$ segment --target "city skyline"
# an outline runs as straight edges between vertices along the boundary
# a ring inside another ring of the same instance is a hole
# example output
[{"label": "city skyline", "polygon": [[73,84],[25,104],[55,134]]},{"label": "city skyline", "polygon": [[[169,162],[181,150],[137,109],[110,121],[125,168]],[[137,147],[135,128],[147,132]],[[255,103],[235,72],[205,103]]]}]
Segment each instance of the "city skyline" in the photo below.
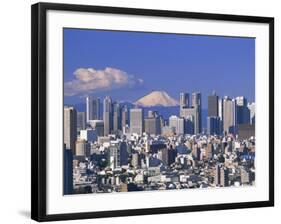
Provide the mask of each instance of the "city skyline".
[{"label": "city skyline", "polygon": [[104,193],[161,190],[174,190],[198,188],[238,187],[255,186],[255,56],[255,40],[250,38],[150,33],[71,29],[66,28],[64,32],[64,145],[64,194]]},{"label": "city skyline", "polygon": [[[210,36],[168,34],[146,33],[71,29],[64,29],[64,78],[66,95],[64,100],[68,104],[75,104],[81,102],[81,97],[88,95],[102,98],[108,95],[114,96],[119,100],[132,102],[154,90],[166,91],[175,99],[178,92],[186,91],[191,92],[201,91],[202,95],[207,95],[215,89],[219,95],[227,95],[231,97],[240,95],[245,97],[250,101],[255,101],[255,93],[254,89],[255,83],[255,61],[254,56],[255,40],[250,38],[215,37]],[[104,77],[109,84],[99,83],[94,84],[96,75]],[[203,108],[207,108],[207,100],[203,99],[202,104]],[[112,76],[118,78],[121,82],[112,81]],[[161,77],[161,85],[158,84]],[[72,90],[77,87],[75,91]]]},{"label": "city skyline", "polygon": [[[195,112],[193,111],[192,107],[194,107],[194,101],[193,97],[199,94],[200,98],[200,116],[196,118],[200,124],[197,128],[199,133],[202,129],[206,130],[208,126],[208,117],[219,116],[219,104],[221,100],[234,100],[241,104],[241,99],[243,102],[241,106],[245,105],[249,110],[249,113],[252,113],[251,117],[254,117],[254,112],[250,112],[254,110],[254,108],[250,109],[255,105],[255,101],[249,102],[246,97],[240,95],[233,98],[226,96],[220,96],[214,91],[207,96],[202,96],[201,92],[195,92],[191,93],[185,92],[180,92],[178,95],[178,105],[168,106],[163,106],[159,105],[153,106],[146,106],[137,104],[137,102],[132,103],[126,102],[121,101],[110,96],[105,96],[104,98],[88,96],[82,99],[85,102],[75,105],[67,105],[65,106],[77,107],[77,113],[85,112],[85,117],[91,116],[94,118],[90,120],[98,120],[100,119],[104,120],[103,112],[105,109],[104,105],[105,99],[110,99],[110,104],[115,104],[132,108],[144,108],[144,117],[151,111],[161,112],[158,114],[162,116],[167,121],[171,115],[176,115],[180,117],[184,117],[189,114],[190,115],[195,116]],[[94,107],[98,108],[95,115],[89,115],[88,111],[90,107]],[[201,103],[204,99],[205,97],[207,101],[207,107],[203,108]],[[89,106],[89,99],[93,100],[94,106]],[[181,107],[186,107],[187,109],[182,110]],[[237,123],[242,123],[241,118]],[[248,122],[247,118],[246,121],[244,123]],[[220,115],[221,118],[224,115]],[[89,120],[86,119],[87,123]],[[242,107],[237,107],[238,109]],[[243,111],[242,113],[247,113]],[[242,116],[246,116],[245,114]],[[183,102],[186,101],[186,103]],[[113,123],[112,126],[113,129]]]},{"label": "city skyline", "polygon": [[[242,96],[232,99],[228,97],[221,98],[214,92],[208,96],[207,130],[202,128],[202,116],[201,109],[202,95],[198,92],[189,93],[181,92],[179,96],[178,114],[169,116],[168,120],[163,118],[159,111],[149,110],[145,116],[143,108],[134,107],[130,108],[126,105],[122,105],[117,101],[113,101],[109,95],[103,99],[103,112],[99,111],[101,107],[99,98],[86,97],[86,112],[77,111],[75,107],[65,105],[64,110],[64,194],[99,193],[153,190],[218,187],[253,185],[255,177],[254,161],[255,155],[255,104],[248,104],[247,99]],[[225,164],[225,157],[232,161],[235,167],[233,173],[233,167]],[[197,175],[207,169],[207,175]]]}]

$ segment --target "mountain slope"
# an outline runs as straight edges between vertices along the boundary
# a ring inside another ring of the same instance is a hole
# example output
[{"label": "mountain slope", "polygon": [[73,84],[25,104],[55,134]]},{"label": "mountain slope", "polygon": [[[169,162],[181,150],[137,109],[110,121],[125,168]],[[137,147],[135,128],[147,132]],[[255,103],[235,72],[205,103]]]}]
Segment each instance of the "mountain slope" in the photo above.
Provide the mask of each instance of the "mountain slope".
[{"label": "mountain slope", "polygon": [[170,106],[176,106],[178,105],[178,101],[169,96],[165,91],[154,91],[137,100],[134,104],[140,106],[146,107],[159,106],[169,107]]}]

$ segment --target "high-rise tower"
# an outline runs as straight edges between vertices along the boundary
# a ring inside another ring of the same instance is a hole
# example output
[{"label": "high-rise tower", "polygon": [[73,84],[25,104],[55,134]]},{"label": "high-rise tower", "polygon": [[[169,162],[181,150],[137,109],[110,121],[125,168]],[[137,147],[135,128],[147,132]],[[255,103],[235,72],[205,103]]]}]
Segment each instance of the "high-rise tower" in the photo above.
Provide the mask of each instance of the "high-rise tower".
[{"label": "high-rise tower", "polygon": [[143,109],[139,108],[133,108],[135,109],[130,109],[130,129],[131,133],[136,133],[141,135],[143,133],[144,125],[144,114]]},{"label": "high-rise tower", "polygon": [[89,120],[96,120],[100,119],[100,99],[98,98],[94,98],[90,96],[89,96],[87,97],[86,98],[86,121],[89,122]]},{"label": "high-rise tower", "polygon": [[64,142],[66,149],[70,149],[71,150],[74,155],[75,153],[75,142],[77,138],[77,113],[74,107],[69,107],[65,106],[64,109]]},{"label": "high-rise tower", "polygon": [[110,97],[108,96],[106,96],[103,102],[103,112],[104,130],[104,136],[108,136],[111,132],[113,127],[113,116],[112,105],[112,101]]}]

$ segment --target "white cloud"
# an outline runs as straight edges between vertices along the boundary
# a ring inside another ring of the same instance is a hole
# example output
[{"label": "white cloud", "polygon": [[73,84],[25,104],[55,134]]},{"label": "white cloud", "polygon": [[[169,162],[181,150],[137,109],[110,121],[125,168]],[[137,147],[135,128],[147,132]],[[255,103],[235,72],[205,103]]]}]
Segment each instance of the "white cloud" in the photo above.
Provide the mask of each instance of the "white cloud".
[{"label": "white cloud", "polygon": [[130,88],[135,87],[143,84],[143,80],[135,78],[133,75],[130,75],[124,71],[115,68],[107,67],[103,70],[97,70],[93,68],[79,68],[72,74],[76,77],[72,80],[64,83],[64,94],[67,96],[72,96],[80,94],[87,94],[95,92],[116,89],[125,87]]}]

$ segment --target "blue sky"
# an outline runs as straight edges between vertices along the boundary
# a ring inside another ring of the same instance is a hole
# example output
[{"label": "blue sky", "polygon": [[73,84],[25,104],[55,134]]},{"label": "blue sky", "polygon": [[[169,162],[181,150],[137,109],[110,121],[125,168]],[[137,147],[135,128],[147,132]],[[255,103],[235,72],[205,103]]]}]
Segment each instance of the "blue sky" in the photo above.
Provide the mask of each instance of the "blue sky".
[{"label": "blue sky", "polygon": [[170,34],[108,31],[79,29],[64,29],[64,72],[65,94],[65,103],[72,104],[84,101],[83,96],[88,95],[103,97],[110,94],[114,100],[134,101],[144,95],[154,90],[162,90],[178,100],[180,91],[191,92],[199,90],[202,94],[203,107],[207,108],[207,97],[214,89],[220,97],[227,95],[231,97],[244,96],[250,101],[254,101],[255,95],[255,39],[247,38]]}]

